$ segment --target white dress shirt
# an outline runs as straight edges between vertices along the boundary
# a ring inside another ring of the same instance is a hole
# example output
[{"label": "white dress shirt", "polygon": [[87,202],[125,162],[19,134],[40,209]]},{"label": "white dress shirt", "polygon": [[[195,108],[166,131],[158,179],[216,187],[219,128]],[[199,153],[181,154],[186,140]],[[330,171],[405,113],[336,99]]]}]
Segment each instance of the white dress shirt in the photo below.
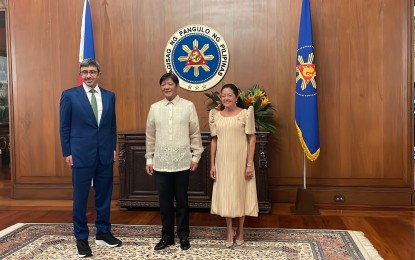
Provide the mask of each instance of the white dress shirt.
[{"label": "white dress shirt", "polygon": [[175,172],[189,169],[192,161],[198,163],[201,157],[203,150],[202,142],[197,114],[194,104],[187,100],[177,96],[171,101],[164,99],[151,105],[147,120],[146,129],[146,152],[145,156],[147,164],[153,165],[153,169],[157,171],[168,172]]}]

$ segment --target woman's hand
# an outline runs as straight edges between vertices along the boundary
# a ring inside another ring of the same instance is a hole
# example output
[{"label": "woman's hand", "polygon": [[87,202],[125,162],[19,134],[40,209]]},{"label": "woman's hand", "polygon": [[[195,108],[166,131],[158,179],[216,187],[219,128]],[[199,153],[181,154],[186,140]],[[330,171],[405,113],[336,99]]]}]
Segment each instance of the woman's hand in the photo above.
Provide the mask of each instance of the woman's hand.
[{"label": "woman's hand", "polygon": [[254,170],[254,166],[252,165],[247,165],[246,167],[245,176],[248,178],[252,178],[253,176]]},{"label": "woman's hand", "polygon": [[216,179],[216,168],[215,167],[211,167],[210,174],[210,178],[215,181]]}]

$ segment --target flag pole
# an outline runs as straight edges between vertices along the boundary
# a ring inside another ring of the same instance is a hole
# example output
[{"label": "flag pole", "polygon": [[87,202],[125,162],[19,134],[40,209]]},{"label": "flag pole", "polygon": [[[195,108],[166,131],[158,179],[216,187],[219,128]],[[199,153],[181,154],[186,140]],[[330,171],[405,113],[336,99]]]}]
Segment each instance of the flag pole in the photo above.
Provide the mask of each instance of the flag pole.
[{"label": "flag pole", "polygon": [[306,157],[304,152],[303,155],[303,188],[306,189]]},{"label": "flag pole", "polygon": [[295,204],[296,205],[291,207],[291,211],[293,214],[304,215],[320,215],[319,211],[314,205],[314,201],[313,196],[311,190],[307,189],[306,182],[306,156],[304,152],[303,154],[303,187],[297,189],[297,195]]}]

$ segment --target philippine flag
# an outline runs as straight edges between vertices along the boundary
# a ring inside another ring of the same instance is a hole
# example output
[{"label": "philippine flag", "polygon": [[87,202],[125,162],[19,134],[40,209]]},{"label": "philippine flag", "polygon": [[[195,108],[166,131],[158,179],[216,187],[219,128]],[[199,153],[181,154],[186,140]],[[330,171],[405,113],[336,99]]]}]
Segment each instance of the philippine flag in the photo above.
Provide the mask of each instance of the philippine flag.
[{"label": "philippine flag", "polygon": [[[94,42],[93,35],[93,31],[91,15],[89,0],[85,0],[84,4],[82,20],[81,30],[80,45],[79,56],[79,60],[80,64],[84,59],[90,58],[95,59]],[[82,79],[79,75],[78,80],[78,84],[81,85],[82,83]]]}]

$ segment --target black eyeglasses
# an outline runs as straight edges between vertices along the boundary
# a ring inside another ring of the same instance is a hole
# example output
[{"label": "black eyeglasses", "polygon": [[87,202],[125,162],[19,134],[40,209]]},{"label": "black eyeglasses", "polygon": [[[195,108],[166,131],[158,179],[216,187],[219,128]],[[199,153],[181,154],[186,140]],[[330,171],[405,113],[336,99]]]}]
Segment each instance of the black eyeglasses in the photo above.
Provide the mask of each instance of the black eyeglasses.
[{"label": "black eyeglasses", "polygon": [[93,76],[97,75],[98,73],[98,71],[94,70],[88,70],[90,71],[86,70],[84,70],[80,72],[81,75],[86,76],[89,74]]}]

